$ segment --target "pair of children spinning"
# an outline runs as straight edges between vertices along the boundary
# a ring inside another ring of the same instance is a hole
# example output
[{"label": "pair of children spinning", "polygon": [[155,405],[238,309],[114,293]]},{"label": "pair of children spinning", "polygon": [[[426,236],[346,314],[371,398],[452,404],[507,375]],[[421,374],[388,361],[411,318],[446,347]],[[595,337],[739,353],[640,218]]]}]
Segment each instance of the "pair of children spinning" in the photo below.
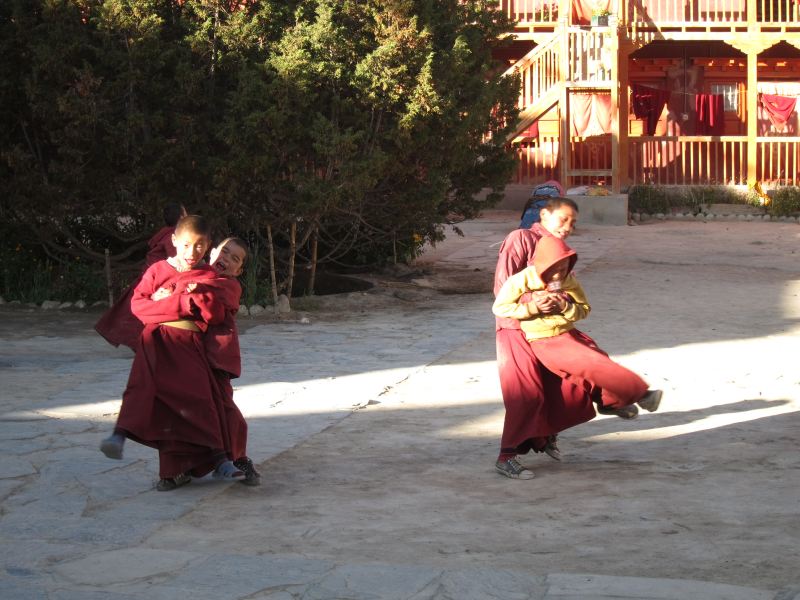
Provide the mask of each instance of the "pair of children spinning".
[{"label": "pair of children spinning", "polygon": [[172,490],[210,472],[216,477],[258,486],[260,477],[246,453],[247,424],[234,402],[230,378],[240,376],[241,362],[235,316],[238,312],[241,289],[236,277],[241,274],[247,255],[246,245],[239,238],[228,238],[211,250],[209,265],[203,259],[210,245],[210,229],[202,217],[192,215],[181,218],[171,238],[177,254],[148,267],[133,291],[129,308],[143,325],[134,349],[135,355],[114,433],[102,441],[100,449],[108,458],[121,459],[126,438],[159,450],[160,467],[159,492]]},{"label": "pair of children spinning", "polygon": [[[517,319],[535,358],[551,373],[584,389],[591,400],[598,405],[598,412],[629,418],[636,415],[636,405],[652,412],[658,409],[662,394],[661,390],[649,390],[645,381],[635,373],[611,360],[590,337],[577,330],[574,323],[589,316],[590,307],[584,291],[572,272],[578,255],[561,239],[548,234],[538,240],[533,257],[533,264],[508,278],[498,292],[493,307],[495,316]],[[519,464],[513,452],[506,456],[502,452],[496,464],[497,472],[512,478],[527,479],[533,477],[533,473]]]}]

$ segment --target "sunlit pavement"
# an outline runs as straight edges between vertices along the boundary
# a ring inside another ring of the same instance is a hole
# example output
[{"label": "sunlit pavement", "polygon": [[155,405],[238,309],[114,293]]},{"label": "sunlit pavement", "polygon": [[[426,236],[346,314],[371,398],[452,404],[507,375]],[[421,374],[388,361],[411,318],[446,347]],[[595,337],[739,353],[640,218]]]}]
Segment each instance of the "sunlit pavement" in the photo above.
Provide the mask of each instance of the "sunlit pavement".
[{"label": "sunlit pavement", "polygon": [[[310,322],[248,323],[242,339],[244,370],[235,393],[250,425],[249,452],[259,465],[265,483],[257,489],[202,480],[169,494],[153,490],[158,461],[152,450],[128,443],[123,461],[109,461],[96,448],[113,423],[130,363],[130,352],[109,348],[90,328],[95,316],[72,313],[48,329],[30,325],[37,314],[1,306],[0,387],[1,599],[239,598],[389,598],[676,599],[788,600],[800,596],[797,562],[799,497],[797,438],[800,377],[796,364],[800,311],[797,225],[774,223],[665,223],[628,227],[583,227],[570,241],[579,253],[579,275],[593,305],[593,316],[581,327],[615,358],[666,391],[662,410],[630,422],[603,416],[561,435],[562,463],[535,454],[522,459],[537,473],[533,481],[511,481],[493,472],[503,415],[495,364],[490,294],[431,295],[427,302],[391,304],[311,317]],[[499,243],[518,215],[496,212],[462,227],[466,237],[448,240],[420,258],[435,269],[419,285],[436,290],[440,272],[492,268]]]}]

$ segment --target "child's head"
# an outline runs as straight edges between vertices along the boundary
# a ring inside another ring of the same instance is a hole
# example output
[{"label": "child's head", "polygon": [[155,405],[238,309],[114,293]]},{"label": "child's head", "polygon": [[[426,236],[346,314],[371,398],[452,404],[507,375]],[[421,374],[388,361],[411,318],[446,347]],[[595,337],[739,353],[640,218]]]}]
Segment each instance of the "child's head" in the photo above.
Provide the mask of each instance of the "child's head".
[{"label": "child's head", "polygon": [[551,234],[555,237],[563,240],[567,238],[572,232],[577,221],[578,213],[578,206],[573,200],[563,197],[554,197],[549,199],[547,203],[540,211],[540,215],[541,225]]},{"label": "child's head", "polygon": [[189,215],[180,219],[172,236],[172,242],[176,249],[176,254],[175,258],[179,267],[186,269],[194,268],[204,257],[210,244],[210,229],[205,219],[197,215]]},{"label": "child's head", "polygon": [[247,246],[245,242],[240,238],[236,237],[228,237],[210,251],[210,263],[218,274],[227,277],[237,277],[242,273],[244,265],[248,255]]},{"label": "child's head", "polygon": [[577,260],[577,253],[561,239],[549,236],[545,236],[538,241],[533,258],[535,270],[544,283],[548,284],[548,288],[557,288],[559,283],[571,272]]},{"label": "child's head", "polygon": [[187,216],[187,212],[185,208],[181,203],[175,202],[168,202],[163,208],[163,217],[166,226],[174,227],[181,218]]}]

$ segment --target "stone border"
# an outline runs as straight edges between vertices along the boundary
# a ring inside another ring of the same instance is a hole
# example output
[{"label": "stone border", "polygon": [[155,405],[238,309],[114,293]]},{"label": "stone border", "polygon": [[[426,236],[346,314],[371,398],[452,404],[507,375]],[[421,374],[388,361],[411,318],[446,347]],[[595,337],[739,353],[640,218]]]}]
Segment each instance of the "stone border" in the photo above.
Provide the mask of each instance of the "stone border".
[{"label": "stone border", "polygon": [[670,213],[672,214],[658,213],[653,214],[645,213],[630,213],[630,220],[637,222],[643,222],[653,220],[674,220],[697,221],[717,220],[722,221],[742,221],[775,222],[800,223],[800,216],[779,216],[752,214],[727,214],[705,213],[700,212],[696,214],[690,213]]}]

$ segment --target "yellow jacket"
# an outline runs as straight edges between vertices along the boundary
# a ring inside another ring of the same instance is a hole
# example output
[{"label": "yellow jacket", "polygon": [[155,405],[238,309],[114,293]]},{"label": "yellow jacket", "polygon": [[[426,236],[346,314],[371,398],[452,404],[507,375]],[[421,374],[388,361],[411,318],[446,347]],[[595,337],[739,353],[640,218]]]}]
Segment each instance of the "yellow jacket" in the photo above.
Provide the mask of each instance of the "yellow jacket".
[{"label": "yellow jacket", "polygon": [[518,303],[520,297],[526,292],[546,290],[546,286],[539,276],[534,266],[529,266],[506,280],[496,297],[493,307],[493,312],[496,316],[513,318],[519,320],[521,328],[529,341],[559,335],[574,328],[574,322],[586,318],[591,309],[584,291],[573,274],[567,274],[562,283],[562,292],[566,292],[572,301],[563,313],[546,315],[540,314],[535,302]]}]

